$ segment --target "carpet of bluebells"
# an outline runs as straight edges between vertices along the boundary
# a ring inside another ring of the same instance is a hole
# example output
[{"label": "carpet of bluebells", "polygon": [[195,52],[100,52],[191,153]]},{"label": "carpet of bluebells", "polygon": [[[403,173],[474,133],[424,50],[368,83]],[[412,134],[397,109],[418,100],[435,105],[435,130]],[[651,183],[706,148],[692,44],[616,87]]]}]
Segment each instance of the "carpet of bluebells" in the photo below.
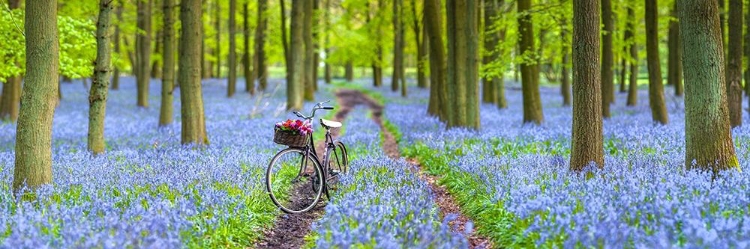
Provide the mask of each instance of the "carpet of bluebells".
[{"label": "carpet of bluebells", "polygon": [[[248,245],[271,224],[279,212],[269,200],[262,182],[267,162],[281,146],[272,143],[273,123],[293,117],[285,111],[283,89],[277,89],[263,97],[254,97],[241,93],[230,99],[225,98],[226,85],[218,81],[204,82],[204,99],[210,147],[196,148],[180,145],[180,114],[179,95],[175,97],[175,124],[158,129],[160,83],[151,82],[150,108],[136,108],[134,79],[123,78],[120,90],[110,92],[105,123],[106,153],[93,158],[86,150],[88,103],[87,90],[80,82],[61,85],[64,97],[56,111],[53,128],[53,185],[39,190],[34,201],[16,202],[11,192],[16,124],[0,123],[0,236],[0,247],[25,248],[87,248],[94,247],[111,248],[140,247],[161,248],[236,246]],[[320,93],[318,99],[333,98],[330,93]],[[271,81],[272,86],[282,81]]]},{"label": "carpet of bluebells", "polygon": [[[475,221],[481,233],[491,238],[500,247],[533,247],[546,246],[619,248],[623,247],[750,248],[750,147],[750,129],[747,125],[732,131],[742,171],[725,172],[713,182],[710,174],[684,170],[684,107],[682,98],[674,96],[671,88],[665,88],[670,124],[662,126],[652,124],[647,92],[640,90],[638,107],[625,107],[625,94],[619,92],[612,110],[612,118],[604,121],[605,153],[605,166],[603,170],[593,169],[587,174],[573,174],[569,170],[571,122],[571,107],[563,107],[558,88],[541,88],[545,121],[542,126],[522,125],[522,101],[520,87],[511,84],[506,92],[510,108],[502,110],[485,103],[481,108],[481,132],[458,129],[445,130],[445,126],[434,118],[425,117],[428,91],[411,87],[408,100],[386,90],[377,92],[389,101],[384,112],[386,117],[398,127],[403,135],[400,146],[408,148],[406,154],[419,158],[430,172],[444,176],[442,181]],[[746,114],[744,124],[750,124]]]}]

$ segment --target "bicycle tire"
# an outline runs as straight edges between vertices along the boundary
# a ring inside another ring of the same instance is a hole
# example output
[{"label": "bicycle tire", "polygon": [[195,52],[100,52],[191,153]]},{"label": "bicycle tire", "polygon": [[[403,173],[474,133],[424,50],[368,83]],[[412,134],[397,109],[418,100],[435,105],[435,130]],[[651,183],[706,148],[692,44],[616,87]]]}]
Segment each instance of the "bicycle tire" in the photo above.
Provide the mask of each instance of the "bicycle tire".
[{"label": "bicycle tire", "polygon": [[325,175],[326,186],[325,190],[326,196],[330,201],[331,196],[330,189],[337,190],[340,184],[340,176],[348,172],[348,156],[345,145],[341,142],[337,141],[333,148],[327,148],[327,161],[323,164],[328,166],[324,169]]},{"label": "bicycle tire", "polygon": [[[314,155],[307,153],[303,148],[287,148],[277,153],[273,158],[269,164],[266,171],[266,189],[271,199],[276,206],[286,213],[296,214],[308,211],[317,205],[322,195],[323,189],[323,177],[322,170],[317,159]],[[309,173],[309,167],[313,170]]]}]

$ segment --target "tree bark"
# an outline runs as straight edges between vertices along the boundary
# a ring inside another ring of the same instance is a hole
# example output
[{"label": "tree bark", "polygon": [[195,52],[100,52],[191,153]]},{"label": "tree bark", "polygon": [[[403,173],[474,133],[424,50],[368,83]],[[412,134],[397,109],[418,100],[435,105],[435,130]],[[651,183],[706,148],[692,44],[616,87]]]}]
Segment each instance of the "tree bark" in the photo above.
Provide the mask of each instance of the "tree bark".
[{"label": "tree bark", "polygon": [[602,115],[605,119],[611,117],[610,110],[610,104],[614,102],[613,61],[613,48],[612,35],[614,30],[611,0],[601,0],[601,11],[603,26],[602,43],[601,72],[602,110]]},{"label": "tree bark", "polygon": [[627,27],[625,31],[625,39],[628,45],[629,52],[630,56],[629,69],[630,74],[629,77],[628,90],[627,101],[626,106],[637,106],[637,93],[638,85],[637,87],[638,67],[638,53],[637,46],[634,40],[634,36],[635,28],[634,29],[635,15],[634,10],[632,6],[628,4],[627,11]]},{"label": "tree bark", "polygon": [[669,28],[668,50],[669,54],[668,67],[668,75],[667,84],[675,87],[675,96],[682,96],[683,91],[682,82],[682,69],[681,54],[679,36],[679,23],[677,20],[677,7],[678,1],[675,1],[675,5],[671,15],[674,19],[670,21]]},{"label": "tree bark", "polygon": [[392,19],[393,23],[394,41],[394,47],[393,66],[391,86],[391,90],[395,92],[399,90],[399,82],[401,78],[403,59],[403,45],[401,40],[403,39],[402,25],[399,16],[401,16],[402,0],[394,0],[393,2]]},{"label": "tree bark", "polygon": [[[18,118],[20,106],[22,85],[22,75],[9,77],[5,83],[0,82],[2,86],[2,91],[0,94],[0,121],[5,120],[12,122],[16,122]],[[8,10],[13,10],[20,7],[22,0],[10,0],[8,3]]]},{"label": "tree bark", "polygon": [[[493,28],[494,20],[497,16],[497,1],[493,0],[485,0],[484,7],[484,49],[483,64],[487,65],[498,59],[498,57],[495,51],[496,49],[496,45],[499,43],[498,34],[493,32]],[[497,76],[486,76],[482,78],[482,102],[487,103],[498,103],[498,98],[497,94],[498,92],[496,85],[497,81]]]},{"label": "tree bark", "polygon": [[[162,77],[161,72],[161,68],[160,61],[156,60],[152,60],[151,67],[151,73],[150,77],[154,79],[160,78]],[[163,46],[162,41],[162,31],[160,30],[155,32],[155,36],[154,38],[155,42],[153,52],[155,54],[163,53],[162,52],[161,50]],[[151,8],[154,6],[150,7]]]},{"label": "tree bark", "polygon": [[729,37],[728,60],[726,72],[727,89],[729,98],[728,99],[730,122],[732,128],[742,126],[742,62],[743,58],[742,49],[742,11],[743,7],[742,0],[729,0],[729,16],[728,25]]},{"label": "tree bark", "polygon": [[[627,86],[626,82],[627,82],[626,78],[627,74],[627,60],[625,56],[621,56],[620,62],[621,62],[620,66],[619,75],[619,92],[622,93],[626,93],[627,91]],[[624,49],[623,54],[628,53],[628,47],[624,45]]]},{"label": "tree bark", "polygon": [[[538,80],[539,76],[538,73],[537,64],[533,62],[523,62],[521,65],[522,89],[523,99],[523,123],[531,123],[540,124],[544,121],[539,91]],[[534,51],[534,43],[533,28],[530,14],[526,12],[530,10],[531,0],[520,0],[517,2],[518,12],[520,54],[525,55]]]},{"label": "tree bark", "polygon": [[287,83],[287,110],[301,110],[303,104],[304,86],[304,59],[305,51],[303,35],[304,22],[305,18],[305,5],[303,1],[294,1],[292,4],[291,24],[290,33],[291,40],[290,55],[289,53],[291,64],[288,68],[288,72],[290,80]]},{"label": "tree bark", "polygon": [[354,73],[353,64],[351,61],[347,61],[347,62],[345,65],[345,78],[347,82],[352,82],[354,77]]},{"label": "tree bark", "polygon": [[417,50],[417,86],[420,88],[428,88],[428,83],[424,69],[425,65],[424,63],[426,59],[427,55],[425,39],[419,36],[424,36],[424,27],[419,25],[420,21],[418,17],[417,4],[416,0],[412,0],[410,1],[413,19],[412,28],[414,33],[415,39],[415,43]]},{"label": "tree bark", "polygon": [[[330,31],[331,27],[329,14],[330,12],[330,0],[325,0],[325,6],[324,17],[325,29]],[[324,77],[325,83],[329,84],[332,82],[331,75],[331,67],[330,62],[326,61],[324,67]],[[330,53],[330,37],[329,32],[325,32],[325,42],[324,51],[326,55],[327,60]]]},{"label": "tree bark", "polygon": [[161,127],[167,126],[173,122],[173,97],[175,69],[174,65],[175,61],[174,50],[175,52],[174,43],[175,45],[174,18],[173,9],[175,4],[173,0],[163,0],[163,20],[164,24],[163,35],[163,42],[164,46],[163,57],[163,64],[161,98],[159,125]]},{"label": "tree bark", "polygon": [[180,7],[180,18],[182,25],[182,29],[180,37],[179,74],[182,123],[182,133],[181,140],[182,144],[207,144],[209,143],[206,131],[203,100],[201,86],[201,69],[200,65],[201,41],[203,36],[201,16],[202,16],[201,0],[182,0]]},{"label": "tree bark", "polygon": [[25,9],[26,65],[26,75],[21,98],[20,114],[18,119],[15,152],[15,162],[13,182],[13,189],[15,194],[25,186],[34,189],[42,185],[52,183],[52,158],[51,154],[52,132],[52,126],[57,96],[59,61],[59,52],[57,22],[57,0],[36,0],[27,2]]},{"label": "tree bark", "polygon": [[652,120],[661,124],[668,124],[668,115],[665,104],[662,78],[660,65],[658,45],[658,21],[657,17],[658,15],[657,0],[646,0],[645,14],[646,18],[647,54],[647,59],[649,79],[649,102],[652,113]]},{"label": "tree bark", "polygon": [[599,2],[595,0],[573,0],[573,40],[572,44],[573,50],[573,78],[573,115],[570,169],[574,171],[580,171],[593,162],[598,167],[602,168],[604,164],[603,133],[601,108],[602,96],[600,79],[599,48]]},{"label": "tree bark", "polygon": [[[113,36],[114,42],[114,53],[118,55],[121,53],[120,44],[120,25],[122,22],[122,16],[123,6],[121,0],[117,0],[117,5],[115,11],[118,25],[115,25],[114,38]],[[118,90],[119,88],[120,72],[119,67],[113,65],[114,67],[114,71],[112,77],[111,90]]]},{"label": "tree bark", "polygon": [[441,27],[442,21],[440,18],[441,9],[439,4],[439,0],[425,0],[424,5],[424,13],[425,26],[427,29],[429,43],[430,69],[431,75],[430,106],[434,106],[430,114],[438,116],[442,121],[447,122],[452,119],[450,109],[452,103],[448,103],[448,96],[447,79],[445,73],[447,70],[447,66],[445,52],[443,46]]},{"label": "tree bark", "polygon": [[304,47],[303,51],[304,55],[304,65],[302,69],[303,73],[304,95],[304,100],[309,101],[314,101],[314,92],[315,92],[313,80],[313,70],[315,69],[313,57],[315,56],[315,52],[313,48],[312,35],[313,9],[313,0],[304,0],[304,15],[303,28],[302,36],[303,34]]},{"label": "tree bark", "polygon": [[[744,55],[750,59],[750,11],[745,11],[745,27],[746,31],[745,31],[743,47],[744,51]],[[750,95],[750,63],[748,63],[744,71],[744,79],[745,81],[744,88],[745,96]]]},{"label": "tree bark", "polygon": [[[245,92],[254,95],[255,93],[255,80],[258,76],[254,75],[258,73],[258,51],[259,53],[257,37],[258,33],[261,28],[261,18],[262,12],[265,8],[260,3],[264,0],[259,0],[258,3],[258,22],[256,28],[256,47],[255,49],[256,53],[254,57],[251,53],[250,46],[250,32],[249,15],[249,3],[247,2],[243,3],[243,21],[244,25],[243,40],[243,60],[242,64],[243,74],[245,78]],[[251,63],[254,68],[256,70],[251,70]]]},{"label": "tree bark", "polygon": [[237,69],[235,32],[236,32],[236,0],[229,0],[229,21],[228,25],[229,33],[229,40],[228,63],[229,68],[228,73],[228,82],[227,97],[231,97],[235,94],[236,90]]},{"label": "tree bark", "polygon": [[453,0],[447,2],[447,8],[456,11],[448,12],[447,26],[448,28],[448,63],[447,67],[448,77],[449,101],[451,104],[452,119],[449,119],[447,127],[463,127],[479,129],[479,115],[478,110],[479,102],[477,61],[478,63],[478,46],[476,9],[474,0]]},{"label": "tree bark", "polygon": [[216,69],[215,78],[222,78],[221,66],[222,68],[221,53],[221,16],[222,18],[221,11],[221,3],[220,5],[221,0],[216,0],[215,3],[215,24],[214,22],[216,32],[215,36],[216,42],[216,48],[214,52],[216,60]]},{"label": "tree bark", "polygon": [[99,5],[99,14],[96,27],[97,53],[95,65],[94,76],[89,94],[89,116],[88,139],[88,149],[94,154],[98,154],[103,153],[105,149],[104,134],[104,123],[106,108],[108,90],[111,70],[111,55],[109,31],[110,23],[110,14],[113,9],[114,2],[110,0],[100,0]]},{"label": "tree bark", "polygon": [[568,64],[569,64],[570,57],[569,50],[571,49],[566,47],[563,52],[562,66],[561,75],[561,92],[563,99],[563,106],[571,106],[571,84],[570,80]]},{"label": "tree bark", "polygon": [[137,84],[137,106],[142,107],[148,107],[150,103],[148,103],[150,79],[151,30],[151,0],[137,0],[138,4],[137,9],[138,7],[137,19],[139,32],[136,39],[136,51],[137,68],[136,72]]},{"label": "tree bark", "polygon": [[723,45],[717,5],[716,1],[686,0],[680,0],[680,34],[684,50],[692,52],[682,54],[685,69],[685,97],[686,167],[690,169],[700,169],[711,170],[716,174],[719,170],[732,169],[740,170],[731,136],[726,85],[724,71],[724,60]]}]

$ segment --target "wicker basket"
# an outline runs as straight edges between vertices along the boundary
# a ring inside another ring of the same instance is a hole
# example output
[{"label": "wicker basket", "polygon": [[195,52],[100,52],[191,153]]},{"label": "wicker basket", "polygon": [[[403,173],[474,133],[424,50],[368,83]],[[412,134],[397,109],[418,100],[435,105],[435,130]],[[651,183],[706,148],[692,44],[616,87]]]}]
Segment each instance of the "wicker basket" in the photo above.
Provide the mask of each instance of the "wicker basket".
[{"label": "wicker basket", "polygon": [[278,144],[285,145],[291,147],[303,147],[307,145],[308,136],[294,134],[290,132],[281,131],[275,128],[274,131],[274,142]]}]

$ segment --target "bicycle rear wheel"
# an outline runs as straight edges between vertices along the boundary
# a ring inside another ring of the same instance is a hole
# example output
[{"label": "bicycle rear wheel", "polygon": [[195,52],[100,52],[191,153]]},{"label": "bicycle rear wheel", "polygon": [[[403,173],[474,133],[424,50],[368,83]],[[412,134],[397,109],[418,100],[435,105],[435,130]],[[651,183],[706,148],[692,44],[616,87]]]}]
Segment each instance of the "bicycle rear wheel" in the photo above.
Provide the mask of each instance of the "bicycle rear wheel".
[{"label": "bicycle rear wheel", "polygon": [[325,189],[326,197],[330,200],[330,192],[338,190],[340,183],[340,177],[348,172],[348,157],[345,145],[341,142],[337,141],[332,148],[328,148],[328,159],[325,176],[327,185]]},{"label": "bicycle rear wheel", "polygon": [[286,213],[300,213],[308,211],[314,207],[319,201],[323,191],[323,176],[321,168],[318,162],[313,156],[302,149],[298,148],[287,148],[277,153],[273,158],[269,164],[266,173],[266,188],[273,203]]}]

